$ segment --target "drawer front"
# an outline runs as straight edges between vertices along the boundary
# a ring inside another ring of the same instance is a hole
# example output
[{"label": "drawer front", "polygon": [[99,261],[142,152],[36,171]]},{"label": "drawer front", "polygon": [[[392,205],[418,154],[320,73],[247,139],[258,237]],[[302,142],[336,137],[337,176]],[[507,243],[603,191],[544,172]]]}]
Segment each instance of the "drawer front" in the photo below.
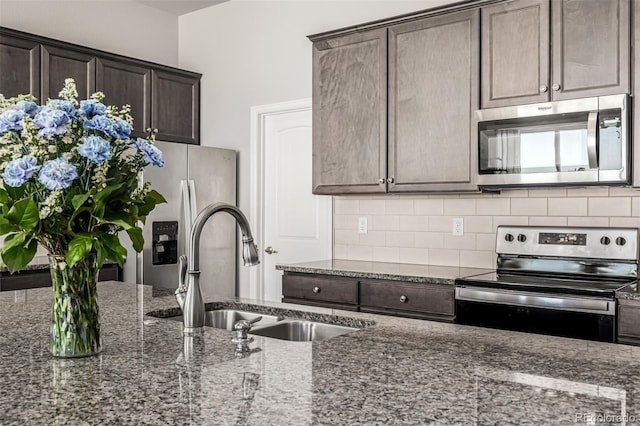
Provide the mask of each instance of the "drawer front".
[{"label": "drawer front", "polygon": [[282,280],[283,297],[288,298],[303,299],[338,303],[353,304],[357,304],[358,300],[357,293],[357,280],[351,279],[344,279],[324,276],[320,277],[311,275],[295,274],[284,274]]},{"label": "drawer front", "polygon": [[417,312],[441,315],[454,315],[454,286],[387,282],[383,281],[379,282],[360,282],[360,304],[363,306],[377,307],[396,310]]}]

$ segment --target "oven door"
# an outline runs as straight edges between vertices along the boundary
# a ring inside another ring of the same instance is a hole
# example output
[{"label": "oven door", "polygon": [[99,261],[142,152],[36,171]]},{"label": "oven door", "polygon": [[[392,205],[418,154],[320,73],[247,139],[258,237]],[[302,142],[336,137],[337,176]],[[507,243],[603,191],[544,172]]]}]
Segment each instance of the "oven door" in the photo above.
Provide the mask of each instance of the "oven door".
[{"label": "oven door", "polygon": [[456,307],[456,322],[462,324],[518,331],[610,342],[616,342],[616,305],[615,298],[602,298],[540,293],[490,288],[457,286],[455,291]]}]

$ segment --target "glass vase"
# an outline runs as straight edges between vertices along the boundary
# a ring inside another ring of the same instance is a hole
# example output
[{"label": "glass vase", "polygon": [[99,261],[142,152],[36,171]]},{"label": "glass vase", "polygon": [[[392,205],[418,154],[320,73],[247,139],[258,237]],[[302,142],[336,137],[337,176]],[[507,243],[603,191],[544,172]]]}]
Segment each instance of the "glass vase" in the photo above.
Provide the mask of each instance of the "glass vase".
[{"label": "glass vase", "polygon": [[98,271],[95,255],[85,257],[72,266],[68,265],[63,255],[50,255],[49,260],[53,291],[53,299],[50,332],[50,353],[57,357],[82,357],[97,354],[102,351],[98,302],[96,286]]}]

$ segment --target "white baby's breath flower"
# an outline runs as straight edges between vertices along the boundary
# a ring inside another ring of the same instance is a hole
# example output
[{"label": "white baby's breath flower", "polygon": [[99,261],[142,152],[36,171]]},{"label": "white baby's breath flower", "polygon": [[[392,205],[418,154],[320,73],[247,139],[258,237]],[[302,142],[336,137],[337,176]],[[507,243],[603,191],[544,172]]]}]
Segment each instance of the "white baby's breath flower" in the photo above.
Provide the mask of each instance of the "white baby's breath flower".
[{"label": "white baby's breath flower", "polygon": [[46,206],[41,209],[40,208],[39,217],[40,219],[44,219],[48,217],[50,215],[51,211],[50,207]]},{"label": "white baby's breath flower", "polygon": [[57,151],[57,149],[55,145],[50,145],[47,147],[47,151],[52,154],[56,153]]},{"label": "white baby's breath flower", "polygon": [[105,97],[105,95],[103,92],[99,91],[94,93],[90,96],[91,99],[96,101],[97,102],[102,102]]}]

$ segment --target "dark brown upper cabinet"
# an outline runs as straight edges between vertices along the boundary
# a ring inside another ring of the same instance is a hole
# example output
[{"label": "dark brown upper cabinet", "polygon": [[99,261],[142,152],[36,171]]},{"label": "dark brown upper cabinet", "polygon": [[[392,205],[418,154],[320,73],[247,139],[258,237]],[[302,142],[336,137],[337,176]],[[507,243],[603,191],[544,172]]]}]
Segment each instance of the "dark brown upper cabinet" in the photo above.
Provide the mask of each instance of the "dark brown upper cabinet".
[{"label": "dark brown upper cabinet", "polygon": [[552,0],[552,43],[553,47],[552,98],[555,100],[623,93],[630,93],[630,9],[629,0]]},{"label": "dark brown upper cabinet", "polygon": [[127,104],[131,106],[131,113],[134,119],[133,137],[144,137],[154,130],[157,139],[172,142],[199,144],[200,74],[139,60],[14,30],[0,27],[0,93],[8,98],[20,94],[31,93],[43,102],[50,98],[57,98],[66,78],[73,78],[76,83],[79,99],[86,99],[97,90],[105,93],[105,104],[120,106]]},{"label": "dark brown upper cabinet", "polygon": [[479,89],[479,10],[471,10],[412,21],[389,28],[389,73],[388,192],[414,192],[444,190],[475,190],[472,180],[475,173],[475,147],[470,143],[472,127],[471,119],[473,111],[478,108]]},{"label": "dark brown upper cabinet", "polygon": [[7,98],[13,97],[22,94],[30,94],[36,97],[40,97],[40,44],[34,41],[22,39],[5,35],[0,33],[0,93]]},{"label": "dark brown upper cabinet", "polygon": [[151,126],[156,134],[157,140],[162,140],[193,144],[199,144],[200,114],[200,75],[176,70],[152,70],[152,85]]},{"label": "dark brown upper cabinet", "polygon": [[42,101],[45,102],[49,98],[58,98],[59,93],[64,86],[65,78],[74,78],[77,91],[80,99],[87,99],[91,94],[95,92],[95,73],[96,59],[95,55],[76,51],[72,49],[42,45],[41,83],[42,91]]},{"label": "dark brown upper cabinet", "polygon": [[120,61],[98,58],[96,66],[96,90],[101,91],[106,95],[104,103],[119,106],[127,104],[131,106],[131,114],[134,120],[134,130],[131,136],[138,137],[144,137],[148,135],[147,129],[151,128],[151,68]]},{"label": "dark brown upper cabinet", "polygon": [[486,108],[630,92],[630,23],[629,0],[521,0],[513,0],[481,8],[482,44],[481,72],[482,108]]},{"label": "dark brown upper cabinet", "polygon": [[386,193],[387,145],[386,141],[387,127],[387,29],[383,28],[321,41],[313,43],[313,160],[313,192],[317,194]]},{"label": "dark brown upper cabinet", "polygon": [[317,194],[334,194],[478,190],[473,184],[475,151],[471,144],[471,117],[479,102],[479,13],[477,9],[404,22],[396,25],[315,41],[313,48],[313,192]]}]

